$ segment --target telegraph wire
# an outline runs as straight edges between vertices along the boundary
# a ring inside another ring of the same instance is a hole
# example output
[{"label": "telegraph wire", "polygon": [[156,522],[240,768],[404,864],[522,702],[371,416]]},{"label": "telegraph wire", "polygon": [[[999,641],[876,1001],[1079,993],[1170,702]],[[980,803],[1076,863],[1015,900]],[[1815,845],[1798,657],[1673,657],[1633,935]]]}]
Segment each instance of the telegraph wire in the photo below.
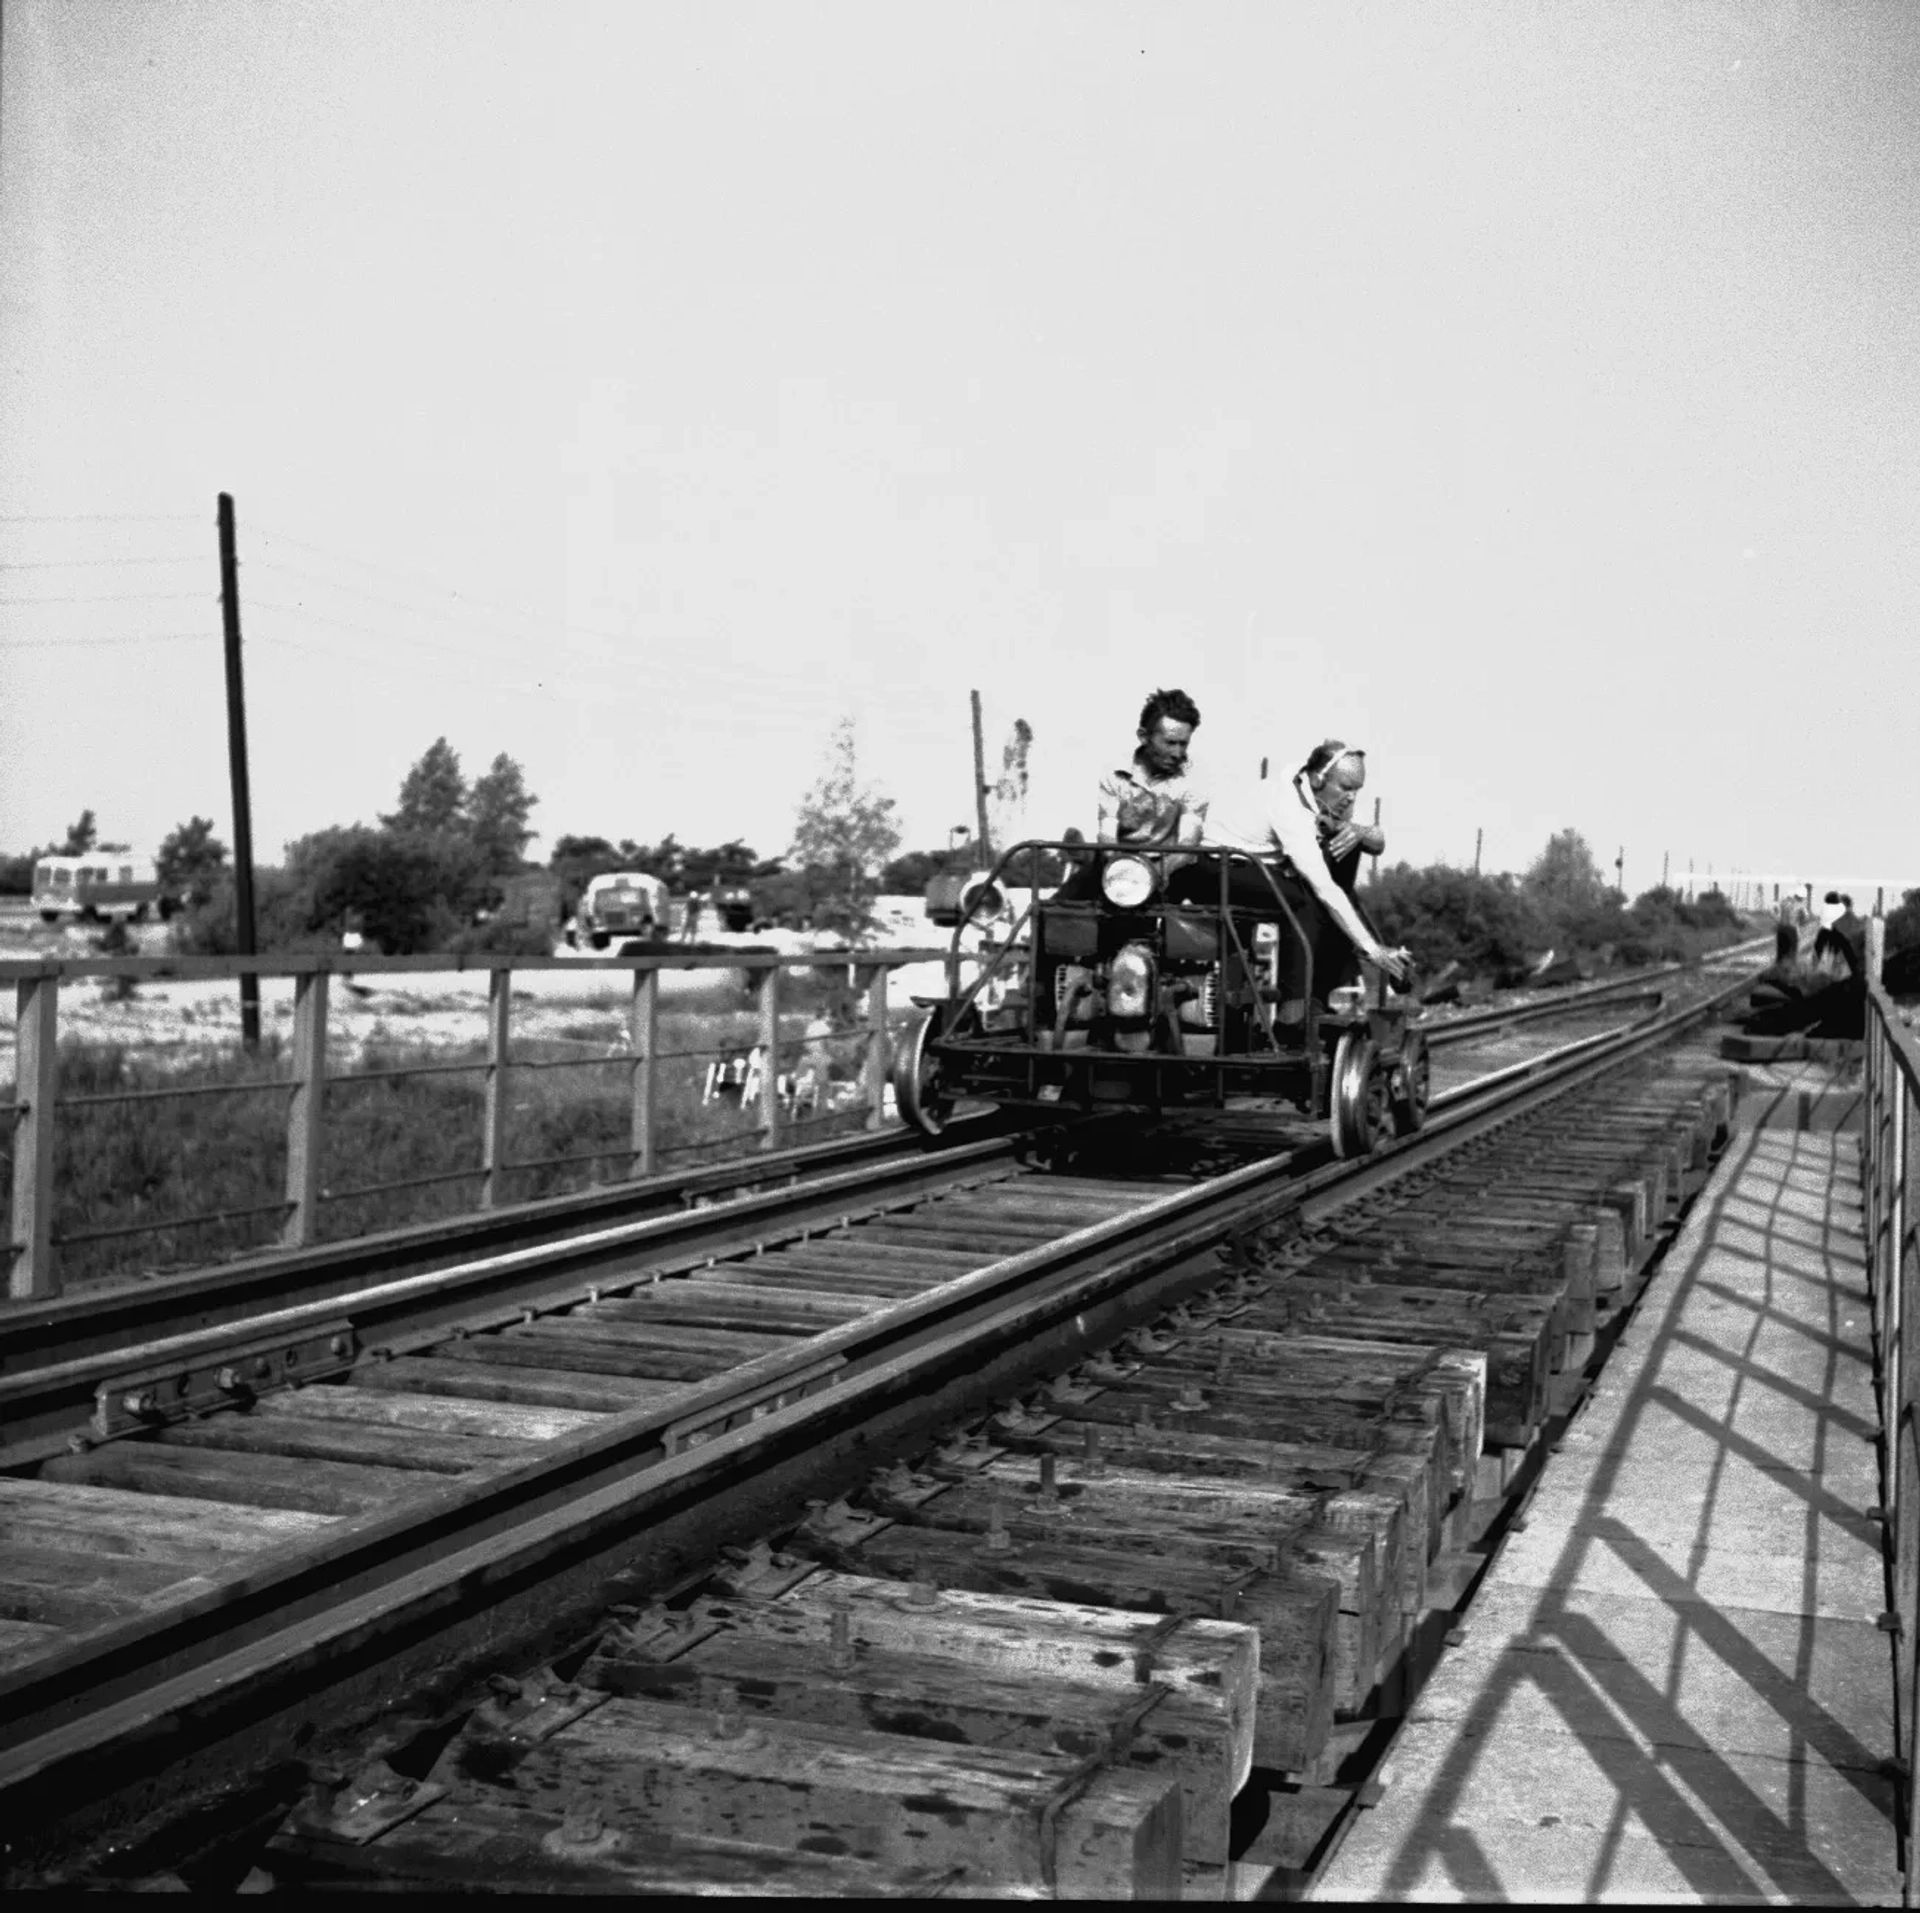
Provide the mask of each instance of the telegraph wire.
[{"label": "telegraph wire", "polygon": [[23,560],[0,560],[0,571],[20,571],[77,568],[130,567],[157,565],[201,564],[205,562],[203,553],[190,556],[142,558],[86,558],[27,561]]},{"label": "telegraph wire", "polygon": [[533,613],[495,601],[471,596],[456,586],[427,574],[362,558],[264,527],[256,527],[253,534],[264,540],[287,543],[318,556],[374,571],[426,589],[446,593],[470,610],[484,611],[530,624],[578,632],[583,635],[619,641],[627,634],[571,624],[550,614]]},{"label": "telegraph wire", "polygon": [[154,634],[138,634],[60,639],[25,639],[0,642],[0,652],[32,648],[69,649],[126,644],[161,643],[206,639],[218,635],[211,632],[171,632]]},{"label": "telegraph wire", "polygon": [[0,598],[0,608],[57,605],[199,600],[217,602],[217,593],[210,594],[204,591],[148,592],[117,594],[74,594],[32,598]]}]

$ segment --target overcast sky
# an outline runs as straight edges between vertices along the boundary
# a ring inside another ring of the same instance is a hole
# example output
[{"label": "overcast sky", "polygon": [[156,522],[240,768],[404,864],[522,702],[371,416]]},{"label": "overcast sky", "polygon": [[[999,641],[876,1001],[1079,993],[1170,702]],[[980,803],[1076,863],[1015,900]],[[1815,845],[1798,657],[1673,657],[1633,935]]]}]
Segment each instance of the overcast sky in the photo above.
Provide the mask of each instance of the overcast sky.
[{"label": "overcast sky", "polygon": [[1514,867],[1571,824],[1638,890],[1674,869],[1920,874],[1920,9],[1906,4],[1292,5],[546,4],[544,0],[5,0],[0,63],[0,848],[28,848],[92,805],[107,835],[151,843],[193,811],[229,826],[213,511],[221,489],[238,499],[257,849],[390,807],[406,766],[443,732],[475,773],[502,750],[525,766],[545,847],[565,831],[781,848],[836,717],[856,717],[863,771],[897,800],[909,845],[938,843],[972,812],[967,690],[983,691],[991,756],[1017,716],[1033,725],[1031,829],[1090,826],[1096,777],[1126,756],[1143,693],[1182,684],[1203,707],[1194,765],[1215,785],[1292,765],[1329,732],[1366,745],[1395,856]]}]

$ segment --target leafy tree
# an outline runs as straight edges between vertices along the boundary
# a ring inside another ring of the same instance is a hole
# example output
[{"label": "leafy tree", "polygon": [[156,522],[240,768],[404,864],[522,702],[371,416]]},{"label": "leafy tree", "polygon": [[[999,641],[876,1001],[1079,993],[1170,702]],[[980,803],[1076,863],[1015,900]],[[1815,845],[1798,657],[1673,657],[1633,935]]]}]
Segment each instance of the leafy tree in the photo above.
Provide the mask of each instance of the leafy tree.
[{"label": "leafy tree", "polygon": [[1456,960],[1470,973],[1500,977],[1519,973],[1548,940],[1543,922],[1531,899],[1507,877],[1484,876],[1445,865],[1418,869],[1402,862],[1378,874],[1366,894],[1367,907],[1388,944],[1405,944],[1429,974]]},{"label": "leafy tree", "polygon": [[1886,915],[1886,949],[1890,957],[1907,950],[1920,948],[1920,889],[1910,889],[1905,892],[1899,905]]},{"label": "leafy tree", "polygon": [[212,820],[195,815],[177,827],[164,839],[155,858],[161,883],[191,905],[205,904],[212,897],[215,877],[227,859],[227,847],[214,837]]},{"label": "leafy tree", "polygon": [[802,798],[797,811],[790,860],[807,878],[814,897],[814,924],[855,939],[871,934],[876,927],[872,909],[881,871],[900,846],[900,832],[894,820],[895,802],[859,782],[853,722],[849,717],[835,727],[824,771]]},{"label": "leafy tree", "polygon": [[710,890],[715,887],[734,888],[747,884],[762,861],[756,851],[739,839],[733,839],[719,846],[706,849],[687,849],[681,856],[680,885],[689,894]]},{"label": "leafy tree", "polygon": [[957,849],[933,849],[908,852],[891,860],[880,873],[880,888],[885,893],[901,895],[922,895],[933,878],[950,871],[963,872],[972,867],[972,848],[970,844]]},{"label": "leafy tree", "polygon": [[294,885],[300,930],[336,939],[351,914],[367,937],[389,956],[446,948],[467,923],[486,892],[487,873],[472,843],[450,831],[399,831],[350,826],[316,832],[288,847],[287,871]]},{"label": "leafy tree", "polygon": [[64,844],[56,854],[73,855],[83,855],[95,848],[97,841],[97,826],[95,813],[91,808],[84,809],[78,819],[67,827]]},{"label": "leafy tree", "polygon": [[[530,810],[539,799],[526,789],[522,767],[504,752],[495,757],[488,771],[475,780],[467,800],[467,817],[474,845],[488,871],[506,875],[517,869],[534,834],[529,825]],[[403,786],[402,807],[406,805],[406,792]],[[453,766],[456,779],[458,774],[456,759]]]},{"label": "leafy tree", "polygon": [[1002,753],[1002,769],[989,794],[992,845],[1003,851],[1018,832],[1027,797],[1029,781],[1027,762],[1033,735],[1031,727],[1024,718],[1017,718]]},{"label": "leafy tree", "polygon": [[595,859],[613,860],[608,867],[616,867],[622,853],[606,838],[598,836],[565,834],[554,843],[549,866],[558,870],[563,864]]},{"label": "leafy tree", "polygon": [[1522,882],[1528,895],[1550,914],[1571,914],[1589,910],[1599,903],[1607,887],[1586,841],[1576,830],[1568,829],[1552,834],[1545,848],[1527,872]]},{"label": "leafy tree", "polygon": [[459,758],[443,735],[437,739],[411,768],[402,783],[397,811],[381,818],[382,825],[393,831],[445,831],[464,827],[468,818],[469,790],[461,772]]},{"label": "leafy tree", "polygon": [[0,895],[26,895],[31,893],[33,870],[41,852],[35,851],[20,855],[0,855]]}]

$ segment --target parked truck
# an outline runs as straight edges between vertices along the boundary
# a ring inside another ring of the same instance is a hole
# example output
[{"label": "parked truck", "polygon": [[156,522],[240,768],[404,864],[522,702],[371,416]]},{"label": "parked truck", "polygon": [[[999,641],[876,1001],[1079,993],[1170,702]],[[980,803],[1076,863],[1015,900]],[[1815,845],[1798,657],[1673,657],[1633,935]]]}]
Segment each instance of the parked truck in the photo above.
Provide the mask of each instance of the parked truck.
[{"label": "parked truck", "polygon": [[606,950],[615,938],[649,940],[668,935],[670,924],[668,885],[658,878],[635,872],[608,872],[591,878],[584,889],[575,916],[566,931],[566,941],[574,947]]}]

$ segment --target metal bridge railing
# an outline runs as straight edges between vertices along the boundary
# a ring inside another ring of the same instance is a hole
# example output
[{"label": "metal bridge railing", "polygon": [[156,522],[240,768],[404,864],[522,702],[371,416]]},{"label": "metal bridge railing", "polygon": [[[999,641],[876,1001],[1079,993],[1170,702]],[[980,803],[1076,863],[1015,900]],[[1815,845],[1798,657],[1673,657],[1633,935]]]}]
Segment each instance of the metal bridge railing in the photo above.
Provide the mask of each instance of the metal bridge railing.
[{"label": "metal bridge railing", "polygon": [[1905,1770],[1903,1845],[1906,1870],[1905,1905],[1916,1905],[1920,1791],[1914,1781],[1916,1726],[1920,1721],[1920,1435],[1920,1046],[1878,980],[1876,964],[1866,987],[1862,1172],[1867,1261],[1882,1428],[1882,1509],[1887,1525],[1888,1623],[1894,1633],[1896,1749]]},{"label": "metal bridge railing", "polygon": [[[0,985],[15,984],[17,1010],[14,1097],[0,1106],[0,1148],[11,1142],[11,1205],[1,1250],[9,1299],[51,1297],[61,1290],[60,1250],[123,1238],[278,1220],[277,1244],[300,1248],[318,1240],[322,1204],[359,1205],[397,1191],[466,1185],[480,1209],[504,1204],[513,1174],[619,1162],[623,1179],[652,1175],[664,1154],[706,1154],[751,1140],[770,1151],[808,1131],[884,1124],[890,1051],[888,983],[894,969],[944,959],[944,950],[810,952],[736,952],[577,959],[501,956],[379,958],[321,953],[272,957],[95,958],[0,961]],[[59,1006],[62,983],[91,979],[166,982],[237,979],[244,975],[292,981],[295,1000],[284,1068],[255,1080],[151,1086],[60,1097]],[[279,1196],[175,1215],[109,1215],[55,1234],[56,1129],[63,1111],[79,1116],[217,1096],[248,1098],[264,1175],[284,1148],[284,1184]],[[343,1119],[338,1101],[329,1116],[329,1094],[410,1077],[480,1078],[480,1135],[476,1160],[350,1187],[322,1187],[329,1126]],[[462,973],[486,975],[484,1055],[354,1071],[328,1069],[330,978]],[[515,1057],[513,1023],[515,974],[554,969],[624,973],[631,979],[621,1040],[608,1055],[590,1058]],[[548,1071],[626,1075],[624,1134],[583,1152],[513,1159],[508,1148],[513,1089]],[[661,1047],[659,974],[666,969],[757,973],[748,1039],[667,1050]],[[662,1139],[662,1065],[729,1058],[728,1088],[758,1123],[732,1135],[671,1144]],[[842,973],[861,1011],[854,1027],[796,1034],[783,1003],[783,974],[805,970]],[[860,1052],[854,1108],[835,1115],[817,1077],[849,1049]]]}]

